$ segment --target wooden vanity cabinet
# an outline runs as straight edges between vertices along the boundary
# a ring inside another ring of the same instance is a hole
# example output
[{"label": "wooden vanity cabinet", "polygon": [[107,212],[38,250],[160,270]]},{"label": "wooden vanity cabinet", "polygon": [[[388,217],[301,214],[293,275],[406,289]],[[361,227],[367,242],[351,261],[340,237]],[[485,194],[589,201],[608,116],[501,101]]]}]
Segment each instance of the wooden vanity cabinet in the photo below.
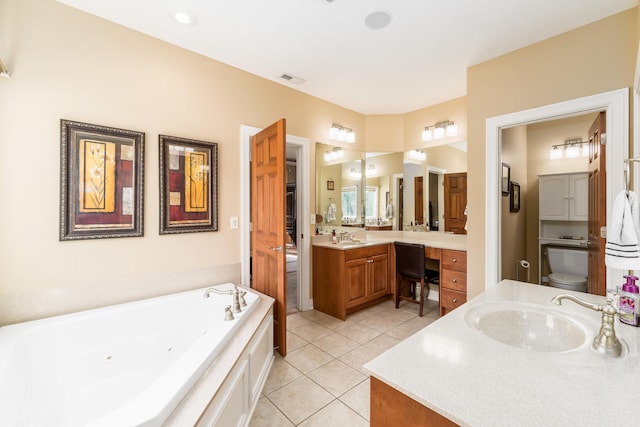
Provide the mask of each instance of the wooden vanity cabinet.
[{"label": "wooden vanity cabinet", "polygon": [[346,315],[379,302],[389,297],[389,244],[342,250],[317,246],[313,247],[313,300],[315,309],[334,316],[342,320],[346,320]]},{"label": "wooden vanity cabinet", "polygon": [[443,249],[441,253],[440,270],[440,314],[441,316],[463,304],[466,302],[467,279],[467,255],[466,251],[459,251]]}]

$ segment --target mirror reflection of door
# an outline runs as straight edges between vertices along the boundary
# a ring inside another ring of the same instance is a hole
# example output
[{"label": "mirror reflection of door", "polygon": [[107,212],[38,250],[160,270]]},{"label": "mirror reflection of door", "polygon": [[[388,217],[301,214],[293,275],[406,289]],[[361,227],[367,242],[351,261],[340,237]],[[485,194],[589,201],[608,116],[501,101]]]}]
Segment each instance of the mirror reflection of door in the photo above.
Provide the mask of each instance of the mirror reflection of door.
[{"label": "mirror reflection of door", "polygon": [[419,225],[424,224],[424,184],[422,176],[415,176],[414,179],[414,197],[415,225]]},{"label": "mirror reflection of door", "polygon": [[457,234],[466,234],[466,214],[465,214],[467,203],[467,173],[461,173],[445,174],[444,187],[445,191],[445,230]]}]

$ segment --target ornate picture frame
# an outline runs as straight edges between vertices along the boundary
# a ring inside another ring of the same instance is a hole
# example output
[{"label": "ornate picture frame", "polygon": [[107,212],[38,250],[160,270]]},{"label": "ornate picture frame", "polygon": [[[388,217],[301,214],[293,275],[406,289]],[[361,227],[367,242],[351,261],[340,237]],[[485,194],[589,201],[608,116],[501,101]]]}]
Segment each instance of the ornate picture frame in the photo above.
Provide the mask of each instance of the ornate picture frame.
[{"label": "ornate picture frame", "polygon": [[61,134],[60,217],[60,241],[104,238],[135,237],[143,237],[143,190],[144,144],[145,134],[141,132],[61,119],[60,124]]},{"label": "ornate picture frame", "polygon": [[218,143],[209,142],[164,135],[159,135],[160,171],[160,234],[167,234],[218,231]]},{"label": "ornate picture frame", "polygon": [[510,206],[510,212],[519,212],[520,208],[520,184],[512,181],[511,183]]},{"label": "ornate picture frame", "polygon": [[507,164],[503,162],[502,165],[502,170],[501,191],[503,196],[508,196],[510,193],[510,166]]}]

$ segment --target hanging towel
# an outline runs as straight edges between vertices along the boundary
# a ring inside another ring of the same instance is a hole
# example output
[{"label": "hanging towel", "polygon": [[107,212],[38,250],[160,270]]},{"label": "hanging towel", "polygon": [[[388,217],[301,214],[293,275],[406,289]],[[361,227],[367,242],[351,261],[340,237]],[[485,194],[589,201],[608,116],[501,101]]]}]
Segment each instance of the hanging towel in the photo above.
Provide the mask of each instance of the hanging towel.
[{"label": "hanging towel", "polygon": [[607,231],[607,241],[605,247],[605,263],[608,267],[629,270],[636,270],[640,269],[640,237],[639,233],[640,229],[640,204],[637,195],[631,191],[627,192],[623,191],[617,195],[613,205],[610,222]]},{"label": "hanging towel", "polygon": [[330,203],[328,206],[327,211],[327,221],[335,221],[336,219],[336,215],[337,209],[335,204],[334,203]]},{"label": "hanging towel", "polygon": [[[464,230],[467,231],[468,231],[468,220],[465,220]],[[468,206],[465,206],[464,215],[467,216],[468,214]]]},{"label": "hanging towel", "polygon": [[388,219],[392,219],[393,217],[393,205],[390,203],[389,203],[386,208],[386,216]]}]

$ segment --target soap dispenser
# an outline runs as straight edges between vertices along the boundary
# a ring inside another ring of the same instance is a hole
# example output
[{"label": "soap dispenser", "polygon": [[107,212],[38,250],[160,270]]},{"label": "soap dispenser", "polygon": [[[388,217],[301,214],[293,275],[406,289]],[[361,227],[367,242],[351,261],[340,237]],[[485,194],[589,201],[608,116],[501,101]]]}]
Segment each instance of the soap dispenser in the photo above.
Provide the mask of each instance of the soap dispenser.
[{"label": "soap dispenser", "polygon": [[618,308],[620,321],[626,324],[635,326],[639,326],[639,315],[638,308],[640,301],[640,289],[636,284],[637,276],[625,275],[626,281],[622,288],[619,298],[619,304]]}]

